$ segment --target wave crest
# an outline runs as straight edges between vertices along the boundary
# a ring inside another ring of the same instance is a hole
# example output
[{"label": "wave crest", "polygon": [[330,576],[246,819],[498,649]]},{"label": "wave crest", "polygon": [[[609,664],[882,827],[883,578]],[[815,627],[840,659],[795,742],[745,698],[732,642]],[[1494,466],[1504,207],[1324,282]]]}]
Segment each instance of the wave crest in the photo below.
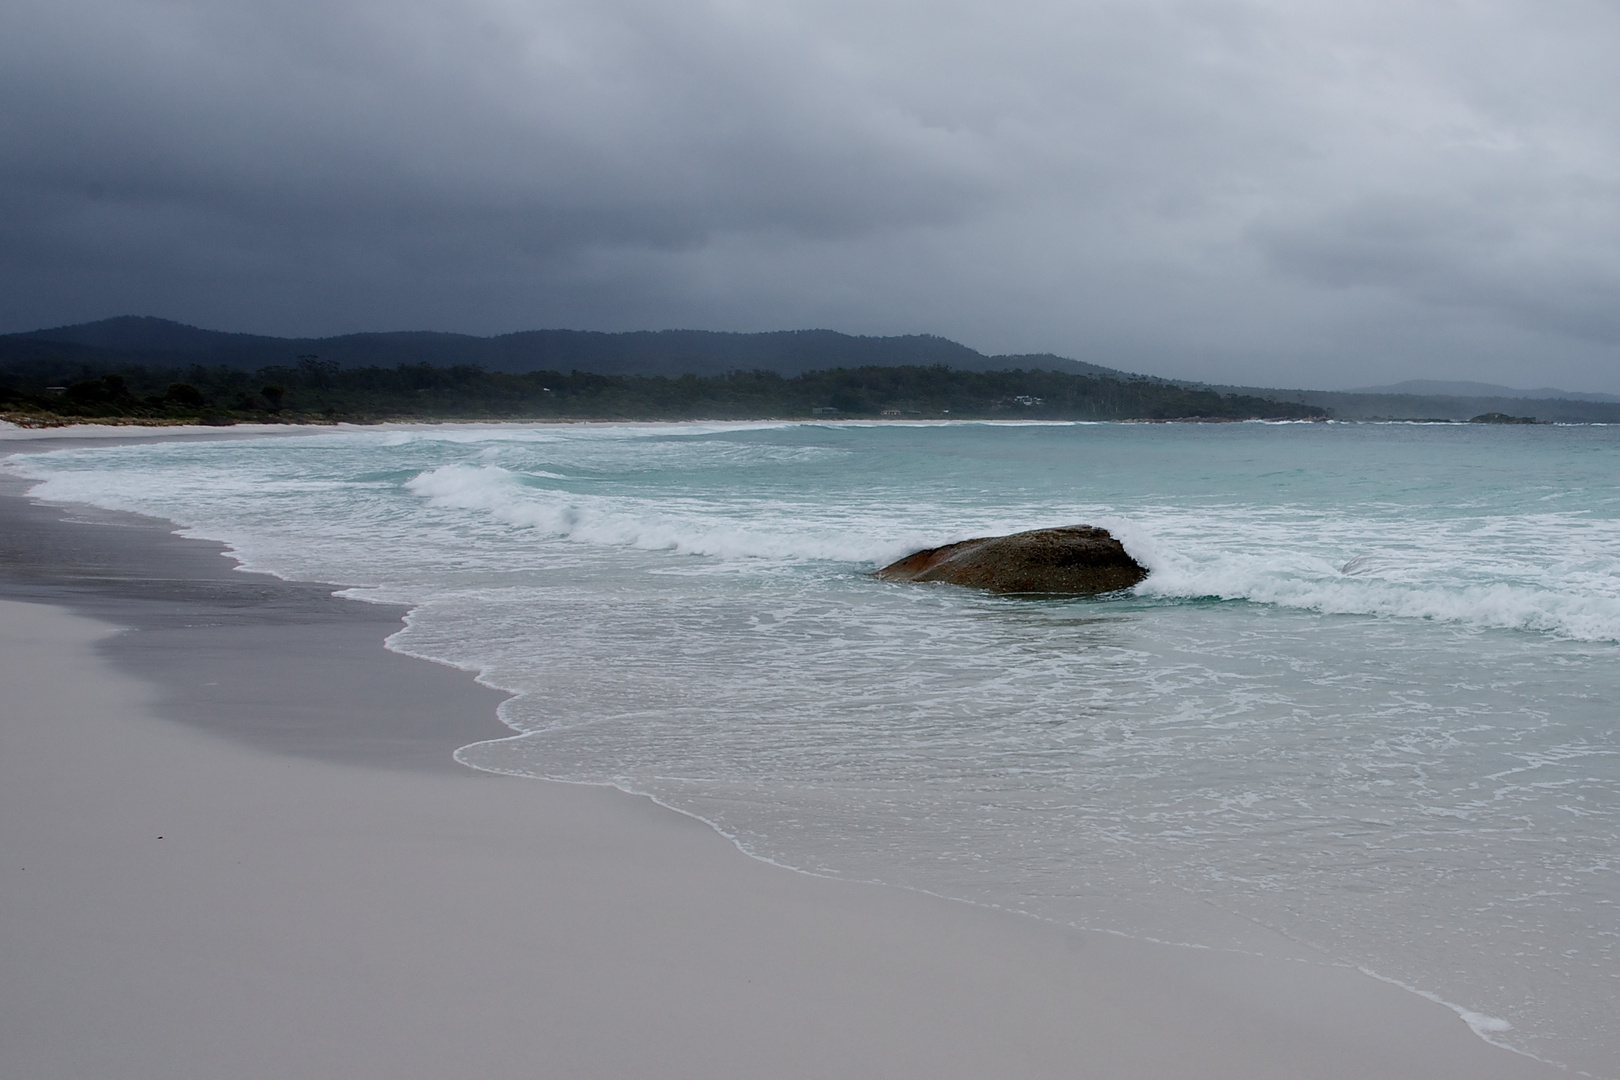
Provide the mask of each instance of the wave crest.
[{"label": "wave crest", "polygon": [[872,529],[855,520],[806,524],[813,514],[792,504],[693,497],[661,499],[655,508],[647,498],[589,494],[536,485],[534,475],[515,473],[499,466],[448,465],[425,472],[406,483],[407,489],[441,507],[482,512],[499,521],[574,542],[735,559],[866,563],[899,555],[904,544],[874,542]]}]

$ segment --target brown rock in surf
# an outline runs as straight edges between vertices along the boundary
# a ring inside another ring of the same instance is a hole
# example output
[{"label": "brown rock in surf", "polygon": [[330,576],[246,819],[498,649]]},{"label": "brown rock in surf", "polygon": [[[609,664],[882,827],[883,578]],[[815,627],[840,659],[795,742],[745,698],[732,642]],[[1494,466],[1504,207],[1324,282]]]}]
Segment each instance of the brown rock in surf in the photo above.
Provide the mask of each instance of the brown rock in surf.
[{"label": "brown rock in surf", "polygon": [[972,539],[914,553],[875,572],[882,581],[944,582],[1002,593],[1088,595],[1125,589],[1143,580],[1148,574],[1107,530],[1082,525],[1026,531],[1006,536]]}]

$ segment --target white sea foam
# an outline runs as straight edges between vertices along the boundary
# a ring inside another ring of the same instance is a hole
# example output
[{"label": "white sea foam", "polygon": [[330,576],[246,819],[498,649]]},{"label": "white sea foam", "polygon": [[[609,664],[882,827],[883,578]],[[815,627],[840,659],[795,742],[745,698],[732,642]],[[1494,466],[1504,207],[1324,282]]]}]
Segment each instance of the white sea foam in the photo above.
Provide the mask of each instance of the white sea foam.
[{"label": "white sea foam", "polygon": [[1362,973],[1386,983],[1392,984],[1451,1010],[1478,1036],[1486,1041],[1505,1049],[1514,1050],[1518,1049],[1500,1037],[1514,1029],[1513,1024],[1507,1020],[1475,1011],[1449,1001],[1434,992],[1418,988],[1396,979],[1390,978],[1368,968],[1361,968]]},{"label": "white sea foam", "polygon": [[[1484,628],[1543,631],[1588,641],[1620,640],[1620,597],[1612,556],[1597,552],[1587,566],[1514,565],[1511,552],[1494,554],[1494,575],[1474,572],[1481,556],[1478,533],[1441,540],[1431,534],[1425,567],[1413,568],[1409,553],[1363,554],[1337,566],[1320,539],[1302,545],[1296,527],[1212,517],[1200,523],[1177,522],[1169,538],[1156,535],[1153,522],[1105,513],[1090,517],[1111,530],[1152,574],[1135,592],[1146,597],[1239,600],[1328,613],[1440,620]],[[838,561],[871,568],[922,547],[1039,524],[947,521],[930,534],[911,516],[886,516],[869,507],[861,514],[829,515],[823,507],[691,496],[657,498],[592,494],[535,484],[535,480],[567,480],[557,473],[535,471],[519,474],[497,465],[446,465],[417,475],[405,487],[437,506],[487,514],[503,522],[576,542],[733,559]],[[1532,528],[1557,539],[1591,542],[1589,524],[1542,521]],[[1596,537],[1601,548],[1620,551],[1620,534]],[[1354,525],[1340,522],[1339,532],[1355,532]]]},{"label": "white sea foam", "polygon": [[[1444,528],[1428,523],[1420,534],[1392,532],[1386,523],[1349,520],[1293,525],[1250,521],[1236,519],[1177,522],[1163,530],[1171,536],[1154,535],[1153,524],[1125,522],[1119,529],[1127,546],[1152,572],[1137,591],[1144,596],[1241,600],[1333,614],[1382,616],[1455,622],[1474,627],[1548,632],[1583,641],[1620,641],[1620,527],[1537,515],[1488,530]],[[1373,541],[1384,549],[1340,561],[1346,551]]]},{"label": "white sea foam", "polygon": [[[407,489],[439,506],[487,514],[505,523],[581,543],[737,559],[866,561],[896,547],[874,543],[868,533],[834,523],[787,529],[750,514],[751,506],[726,505],[723,501],[692,498],[654,500],[587,494],[525,484],[542,474],[519,476],[499,466],[450,465],[424,472],[406,483]],[[789,517],[792,508],[774,508],[772,516]]]}]

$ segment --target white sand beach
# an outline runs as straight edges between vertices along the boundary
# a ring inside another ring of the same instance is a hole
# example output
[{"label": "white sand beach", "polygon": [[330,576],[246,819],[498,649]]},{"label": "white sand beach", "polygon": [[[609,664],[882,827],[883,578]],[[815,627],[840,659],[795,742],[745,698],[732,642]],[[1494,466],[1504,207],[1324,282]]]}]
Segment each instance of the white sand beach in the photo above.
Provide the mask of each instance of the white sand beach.
[{"label": "white sand beach", "polygon": [[[272,752],[166,720],[155,712],[156,688],[111,669],[96,648],[119,630],[40,603],[0,602],[0,680],[6,688],[0,759],[0,941],[7,975],[0,1000],[0,1073],[28,1078],[553,1077],[1535,1077],[1556,1071],[1483,1043],[1451,1011],[1346,968],[1173,947],[1089,934],[901,890],[816,879],[749,859],[704,825],[620,792],[523,780],[341,764]],[[323,686],[334,712],[351,706],[345,683]]]},{"label": "white sand beach", "polygon": [[180,539],[154,519],[33,503],[15,482],[0,492],[0,925],[0,1074],[33,1080],[242,1078],[931,1078],[1532,1078],[1560,1071],[1485,1043],[1452,1010],[1276,938],[1269,957],[1164,945],[1087,932],[900,889],[817,878],[751,859],[703,823],[617,790],[490,776],[453,763],[456,746],[498,733],[497,694],[462,672],[386,651],[402,609],[335,599],[329,587],[237,572],[216,543]]}]

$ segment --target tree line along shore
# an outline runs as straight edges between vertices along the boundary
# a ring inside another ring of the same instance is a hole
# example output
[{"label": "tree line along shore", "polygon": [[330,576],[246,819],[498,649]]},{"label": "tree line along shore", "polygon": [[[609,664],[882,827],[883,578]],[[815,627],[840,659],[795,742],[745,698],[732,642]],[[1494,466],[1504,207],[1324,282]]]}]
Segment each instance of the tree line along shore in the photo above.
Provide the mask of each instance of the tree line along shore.
[{"label": "tree line along shore", "polygon": [[742,370],[708,376],[611,375],[572,371],[499,372],[477,366],[412,364],[346,368],[308,356],[296,364],[246,371],[223,366],[135,367],[66,376],[47,367],[0,372],[0,418],[28,426],[83,422],[156,424],[264,422],[305,423],[466,420],[658,420],[810,418],[889,419],[1168,420],[1327,419],[1325,408],[1256,396],[1185,387],[1150,379],[1125,379],[1043,370],[974,371],[941,366],[873,366],[812,371],[789,377],[772,371]]}]

